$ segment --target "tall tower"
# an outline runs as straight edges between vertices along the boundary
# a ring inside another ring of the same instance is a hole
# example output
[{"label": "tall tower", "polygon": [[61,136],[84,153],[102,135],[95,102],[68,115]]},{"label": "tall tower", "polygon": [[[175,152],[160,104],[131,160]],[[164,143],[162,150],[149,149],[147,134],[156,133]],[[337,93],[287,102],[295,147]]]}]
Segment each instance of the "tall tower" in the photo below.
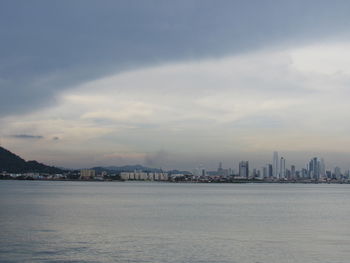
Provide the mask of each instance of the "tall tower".
[{"label": "tall tower", "polygon": [[295,165],[291,165],[291,179],[296,179],[296,172]]},{"label": "tall tower", "polygon": [[279,177],[280,179],[284,179],[286,176],[285,159],[286,158],[282,157],[280,159],[280,168]]},{"label": "tall tower", "polygon": [[272,164],[268,164],[268,177],[271,178],[273,177],[273,165]]},{"label": "tall tower", "polygon": [[320,162],[319,162],[317,157],[315,157],[311,159],[309,163],[309,175],[310,179],[320,180],[319,179],[319,174]]},{"label": "tall tower", "polygon": [[239,176],[242,178],[244,178],[248,179],[249,177],[249,162],[247,161],[241,161],[239,164]]},{"label": "tall tower", "polygon": [[278,153],[276,150],[273,154],[273,176],[274,178],[278,178],[278,173],[279,169],[277,168],[279,168],[278,163]]},{"label": "tall tower", "polygon": [[325,162],[323,158],[321,158],[319,164],[319,178],[321,179],[325,178],[326,174]]},{"label": "tall tower", "polygon": [[218,172],[221,172],[223,170],[222,166],[222,162],[219,162]]}]

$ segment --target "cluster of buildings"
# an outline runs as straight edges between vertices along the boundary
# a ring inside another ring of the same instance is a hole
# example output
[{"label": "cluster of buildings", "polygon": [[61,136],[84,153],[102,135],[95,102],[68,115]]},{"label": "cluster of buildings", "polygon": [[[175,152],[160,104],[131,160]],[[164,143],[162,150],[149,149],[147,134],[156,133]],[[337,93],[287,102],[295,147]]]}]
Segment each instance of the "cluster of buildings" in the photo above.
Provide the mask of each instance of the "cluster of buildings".
[{"label": "cluster of buildings", "polygon": [[[117,175],[120,180],[127,181],[131,180],[148,181],[168,181],[169,177],[167,173],[163,172],[147,172],[140,170],[136,170],[132,172],[119,172]],[[105,180],[109,177],[110,177],[108,173],[105,171],[98,173],[93,169],[82,169],[81,171],[80,169],[80,174],[79,179],[82,180]]]},{"label": "cluster of buildings", "polygon": [[291,165],[290,169],[286,168],[286,159],[283,157],[278,158],[278,152],[273,152],[273,164],[269,164],[263,168],[263,178],[274,178],[283,180],[290,179],[309,179],[317,181],[320,181],[328,179],[338,179],[338,180],[342,179],[341,171],[339,167],[336,167],[334,173],[330,171],[326,171],[325,162],[323,158],[313,157],[306,165],[306,167],[300,170],[296,170],[295,165]]},{"label": "cluster of buildings", "polygon": [[318,181],[318,182],[335,180],[337,181],[348,180],[350,177],[350,171],[348,170],[343,173],[339,167],[335,167],[333,171],[331,170],[327,170],[326,167],[325,162],[323,158],[313,157],[306,163],[305,167],[298,170],[296,169],[295,165],[291,165],[289,169],[286,166],[286,159],[278,156],[278,152],[273,152],[273,163],[263,167],[262,172],[262,178],[272,178],[282,180],[309,180]]},{"label": "cluster of buildings", "polygon": [[305,167],[297,170],[295,164],[288,167],[286,165],[286,160],[284,156],[279,157],[278,152],[273,153],[272,163],[269,163],[260,169],[249,169],[249,161],[240,161],[238,165],[238,173],[233,169],[223,169],[221,161],[217,170],[218,171],[207,171],[203,168],[198,168],[194,170],[193,177],[194,179],[200,181],[217,181],[218,179],[227,181],[242,180],[257,180],[269,182],[350,182],[350,172],[349,170],[343,173],[339,167],[335,167],[333,171],[327,169],[323,158],[314,157],[308,161]]},{"label": "cluster of buildings", "polygon": [[67,176],[63,174],[56,174],[36,173],[9,173],[4,171],[0,173],[0,178],[5,179],[18,179],[18,180],[22,179],[27,180],[27,179],[32,180],[62,180],[67,179]]},{"label": "cluster of buildings", "polygon": [[285,157],[279,157],[278,152],[274,152],[272,158],[272,162],[267,164],[259,169],[251,169],[248,161],[239,161],[237,170],[230,168],[225,170],[220,162],[217,171],[207,171],[202,167],[195,169],[192,174],[187,172],[182,173],[176,170],[167,172],[161,170],[145,171],[141,170],[127,171],[109,171],[90,169],[85,169],[73,171],[68,171],[63,174],[45,174],[35,173],[13,174],[2,172],[0,174],[0,179],[47,180],[91,180],[98,181],[111,180],[134,181],[170,181],[175,182],[179,181],[196,182],[246,182],[250,181],[271,182],[323,182],[350,183],[350,170],[343,173],[339,167],[335,167],[333,171],[327,170],[324,159],[316,157],[310,159],[303,168],[297,170],[295,165],[287,166]]},{"label": "cluster of buildings", "polygon": [[132,172],[121,172],[120,175],[121,179],[124,180],[135,180],[154,181],[168,181],[170,177],[169,178],[168,173],[164,172],[147,172],[139,171],[136,171]]}]

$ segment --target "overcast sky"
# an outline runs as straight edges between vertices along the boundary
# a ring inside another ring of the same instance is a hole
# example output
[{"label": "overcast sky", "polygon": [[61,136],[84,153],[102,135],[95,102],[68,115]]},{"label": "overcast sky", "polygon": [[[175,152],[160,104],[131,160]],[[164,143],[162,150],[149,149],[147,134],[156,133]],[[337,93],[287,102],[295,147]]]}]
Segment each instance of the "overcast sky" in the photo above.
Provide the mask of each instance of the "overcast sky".
[{"label": "overcast sky", "polygon": [[324,157],[328,169],[338,165],[345,169],[350,168],[350,105],[350,1],[260,1],[204,1],[104,1],[72,0],[32,1],[0,0],[0,133],[2,145],[27,159],[33,159],[53,165],[73,168],[109,165],[142,164],[153,167],[189,169],[202,165],[208,169],[216,169],[220,160],[225,167],[237,167],[238,161],[248,159],[258,168],[272,160],[272,152],[276,150],[287,159],[287,165],[296,164],[300,169],[312,156]]}]

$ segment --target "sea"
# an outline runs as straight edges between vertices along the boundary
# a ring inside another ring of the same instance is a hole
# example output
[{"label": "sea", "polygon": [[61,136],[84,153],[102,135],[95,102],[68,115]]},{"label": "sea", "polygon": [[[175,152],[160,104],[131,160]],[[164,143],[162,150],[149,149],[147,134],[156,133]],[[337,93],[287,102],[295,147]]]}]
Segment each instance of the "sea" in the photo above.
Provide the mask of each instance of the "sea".
[{"label": "sea", "polygon": [[204,263],[350,263],[350,185],[338,184],[207,184],[140,182],[89,182],[67,181],[10,181],[2,180],[0,184],[0,262],[50,262],[54,263],[73,262],[81,262],[98,263],[103,262]]}]

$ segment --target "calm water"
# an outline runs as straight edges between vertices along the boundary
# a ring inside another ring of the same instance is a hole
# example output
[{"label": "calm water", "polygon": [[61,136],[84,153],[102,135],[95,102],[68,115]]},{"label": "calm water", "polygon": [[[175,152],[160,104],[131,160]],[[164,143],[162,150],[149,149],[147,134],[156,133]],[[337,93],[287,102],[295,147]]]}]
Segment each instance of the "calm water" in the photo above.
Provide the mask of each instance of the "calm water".
[{"label": "calm water", "polygon": [[291,262],[310,263],[315,262],[348,263],[350,259],[350,185],[254,184],[188,184],[112,182],[55,182],[23,181],[0,181],[0,262],[118,262],[187,263],[191,262],[212,263],[216,262],[259,263],[276,263]]}]

